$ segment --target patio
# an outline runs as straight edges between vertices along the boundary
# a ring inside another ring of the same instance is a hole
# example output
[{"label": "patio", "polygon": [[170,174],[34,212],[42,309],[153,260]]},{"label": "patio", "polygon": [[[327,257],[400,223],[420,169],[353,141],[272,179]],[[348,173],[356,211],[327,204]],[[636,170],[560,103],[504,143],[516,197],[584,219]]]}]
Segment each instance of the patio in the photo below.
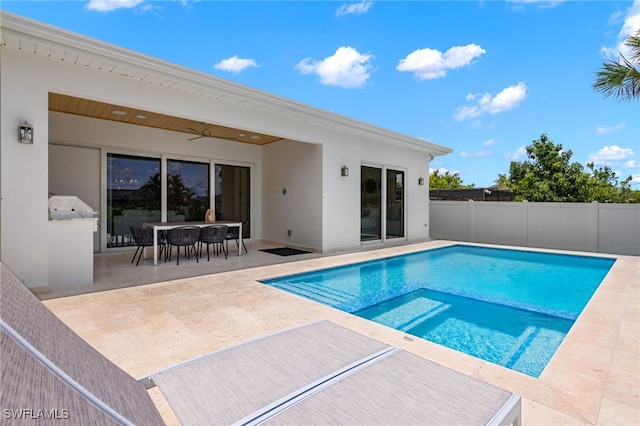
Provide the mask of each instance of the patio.
[{"label": "patio", "polygon": [[[367,250],[329,255],[313,253],[284,257],[257,251],[269,245],[253,243],[247,255],[212,258],[211,262],[190,260],[176,266],[174,262],[153,267],[149,257],[137,267],[130,263],[132,253],[103,254],[95,257],[95,285],[72,291],[58,290],[39,295],[46,305],[68,325],[97,349],[133,376],[140,377],[170,365],[241,341],[288,327],[323,318],[518,394],[523,397],[523,419],[525,424],[640,424],[640,291],[640,261],[639,257],[617,256],[618,260],[583,312],[548,366],[538,379],[521,374],[310,301],[260,284],[261,279],[448,245],[449,241],[432,241],[384,248],[369,245]],[[159,392],[152,390],[152,396],[169,424],[178,424]]]}]

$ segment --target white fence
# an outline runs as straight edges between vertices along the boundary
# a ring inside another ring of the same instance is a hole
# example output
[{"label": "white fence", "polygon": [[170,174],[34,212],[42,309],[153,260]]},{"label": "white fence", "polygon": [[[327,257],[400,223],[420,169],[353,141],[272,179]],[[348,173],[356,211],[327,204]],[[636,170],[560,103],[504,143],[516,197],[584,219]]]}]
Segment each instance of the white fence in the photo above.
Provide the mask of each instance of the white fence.
[{"label": "white fence", "polygon": [[640,256],[640,204],[570,203],[542,203],[526,202],[430,201],[430,235],[432,239],[438,239],[495,244],[631,255]]}]

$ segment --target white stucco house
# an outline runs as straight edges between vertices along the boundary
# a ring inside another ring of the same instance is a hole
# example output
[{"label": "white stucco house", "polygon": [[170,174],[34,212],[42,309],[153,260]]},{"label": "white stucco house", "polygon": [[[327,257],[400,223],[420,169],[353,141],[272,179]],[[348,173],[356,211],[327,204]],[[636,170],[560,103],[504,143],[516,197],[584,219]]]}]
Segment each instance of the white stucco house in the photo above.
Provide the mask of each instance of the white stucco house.
[{"label": "white stucco house", "polygon": [[1,15],[0,122],[0,260],[30,287],[48,286],[60,277],[60,257],[67,244],[76,244],[75,239],[55,231],[49,211],[50,196],[76,196],[94,210],[100,226],[89,232],[93,249],[87,256],[67,259],[67,263],[93,262],[94,253],[134,249],[128,244],[127,224],[138,221],[181,221],[204,220],[203,211],[214,208],[217,219],[243,221],[246,241],[259,240],[321,252],[354,249],[373,241],[422,240],[429,238],[429,160],[450,153],[450,149],[199,72],[2,11]]}]

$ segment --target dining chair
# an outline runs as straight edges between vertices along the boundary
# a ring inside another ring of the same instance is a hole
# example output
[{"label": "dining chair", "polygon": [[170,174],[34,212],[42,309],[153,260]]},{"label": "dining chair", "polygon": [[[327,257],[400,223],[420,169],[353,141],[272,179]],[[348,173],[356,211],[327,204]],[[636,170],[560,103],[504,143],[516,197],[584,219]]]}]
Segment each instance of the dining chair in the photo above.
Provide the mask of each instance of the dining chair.
[{"label": "dining chair", "polygon": [[[137,247],[133,257],[131,263],[138,257],[136,264],[137,267],[143,254],[145,247],[153,247],[154,243],[153,238],[153,230],[149,228],[143,228],[131,225],[129,227],[132,236]],[[158,237],[159,239],[158,244],[160,252],[160,257],[165,251],[165,259],[166,257],[166,252],[165,248],[166,244],[166,239],[162,233],[158,233]]]},{"label": "dining chair", "polygon": [[206,245],[207,249],[207,259],[210,260],[210,245],[213,245],[213,248],[216,255],[222,250],[227,260],[227,251],[225,248],[224,244],[228,231],[228,225],[210,225],[202,228],[199,236],[200,256],[202,256],[202,244]]},{"label": "dining chair", "polygon": [[190,259],[190,254],[192,250],[198,263],[199,263],[196,245],[199,241],[200,227],[196,226],[181,226],[167,230],[167,243],[169,247],[169,261],[171,261],[172,251],[173,246],[177,246],[177,265],[179,265],[180,251],[180,247],[184,247],[186,256]]},{"label": "dining chair", "polygon": [[[227,246],[227,254],[228,252],[228,241],[231,240],[235,240],[236,243],[239,247],[240,241],[239,228],[240,227],[236,226],[234,227],[230,227],[228,228],[228,232],[226,238],[225,238]],[[242,243],[245,253],[248,253],[246,246],[243,239]],[[243,226],[244,228],[245,224],[243,221]]]}]

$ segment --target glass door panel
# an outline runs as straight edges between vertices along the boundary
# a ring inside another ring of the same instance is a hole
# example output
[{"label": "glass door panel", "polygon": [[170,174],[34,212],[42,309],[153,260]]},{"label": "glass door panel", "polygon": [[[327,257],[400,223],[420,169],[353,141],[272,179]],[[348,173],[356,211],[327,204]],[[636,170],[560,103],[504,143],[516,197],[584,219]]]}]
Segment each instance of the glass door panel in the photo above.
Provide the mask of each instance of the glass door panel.
[{"label": "glass door panel", "polygon": [[243,238],[250,238],[250,167],[215,164],[215,208],[216,220],[238,221],[243,223]]},{"label": "glass door panel", "polygon": [[395,170],[387,169],[387,183],[386,187],[387,191],[386,198],[386,238],[393,238],[404,237],[404,172]]},{"label": "glass door panel", "polygon": [[209,187],[209,164],[195,162],[175,160],[167,160],[167,222],[181,222],[204,221],[206,212],[210,205]]},{"label": "glass door panel", "polygon": [[161,164],[160,159],[116,154],[107,154],[107,247],[117,247],[134,245],[129,226],[141,226],[145,222],[159,222],[161,218],[161,196],[160,173]]},{"label": "glass door panel", "polygon": [[361,241],[378,240],[382,238],[381,214],[382,196],[382,171],[380,168],[365,166],[361,166]]}]

